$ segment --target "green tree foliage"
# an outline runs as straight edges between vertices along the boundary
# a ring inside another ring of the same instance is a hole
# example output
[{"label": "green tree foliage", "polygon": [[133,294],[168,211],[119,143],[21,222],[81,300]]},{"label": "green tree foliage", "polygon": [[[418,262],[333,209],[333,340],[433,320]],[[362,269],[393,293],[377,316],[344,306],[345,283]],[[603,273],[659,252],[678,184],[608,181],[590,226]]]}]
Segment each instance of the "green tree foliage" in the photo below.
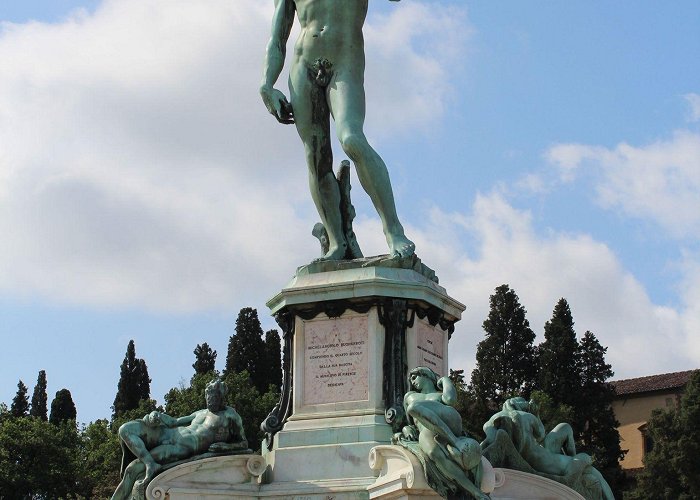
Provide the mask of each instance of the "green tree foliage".
[{"label": "green tree foliage", "polygon": [[13,499],[36,498],[74,498],[78,487],[80,438],[73,424],[53,425],[39,418],[26,416],[7,419],[0,422],[0,498]]},{"label": "green tree foliage", "polygon": [[113,432],[117,433],[120,426],[129,421],[143,418],[147,414],[153,411],[163,411],[163,407],[156,404],[156,401],[152,399],[144,399],[139,401],[139,405],[135,408],[125,412],[121,415],[113,419],[110,424],[110,428]]},{"label": "green tree foliage", "polygon": [[264,341],[262,337],[263,333],[256,309],[247,307],[240,310],[235,327],[235,334],[230,337],[224,373],[225,376],[235,373],[247,372],[258,391],[262,392],[267,389],[268,377],[266,367],[267,358]]},{"label": "green tree foliage", "polygon": [[113,406],[113,419],[130,410],[138,408],[140,400],[148,400],[150,397],[150,379],[145,361],[136,357],[134,341],[130,339],[125,356],[120,368],[120,378],[118,384],[118,389]]},{"label": "green tree foliage", "polygon": [[79,480],[79,490],[84,498],[110,498],[120,480],[121,457],[122,453],[117,432],[117,427],[111,426],[106,419],[101,419],[87,425],[82,431],[81,454],[81,472]]},{"label": "green tree foliage", "polygon": [[273,385],[275,391],[279,391],[282,384],[282,371],[281,348],[281,341],[279,333],[276,329],[271,329],[265,333],[266,370],[268,376],[267,378],[266,389],[269,385]]},{"label": "green tree foliage", "polygon": [[16,394],[11,404],[10,411],[11,415],[15,417],[22,417],[27,415],[29,410],[29,405],[27,393],[27,388],[23,381],[19,380],[17,387],[18,387]]},{"label": "green tree foliage", "polygon": [[607,382],[614,374],[611,365],[605,362],[606,348],[601,345],[593,333],[586,331],[579,344],[579,363],[581,383],[576,406],[577,421],[581,430],[577,444],[579,451],[587,453],[592,456],[596,467],[604,476],[616,496],[620,497],[626,481],[626,477],[619,463],[624,455],[620,445],[620,437],[617,428],[619,424],[615,417],[612,405],[615,396],[613,388]]},{"label": "green tree foliage", "polygon": [[49,422],[55,425],[58,425],[64,422],[76,420],[77,413],[76,408],[69,390],[64,388],[57,392],[51,404],[51,410],[49,418]]},{"label": "green tree foliage", "polygon": [[457,393],[457,401],[455,408],[459,413],[462,418],[462,426],[468,435],[480,441],[484,439],[483,426],[485,420],[482,420],[476,410],[476,400],[474,396],[470,391],[464,376],[464,370],[456,370],[450,369],[449,373],[449,377],[455,386]]},{"label": "green tree foliage", "polygon": [[535,402],[539,410],[537,412],[547,432],[551,430],[558,424],[564,422],[569,423],[573,421],[575,413],[574,408],[564,404],[556,404],[548,394],[542,391],[534,390],[531,395],[531,400]]},{"label": "green tree foliage", "polygon": [[[234,372],[222,377],[228,388],[226,404],[234,408],[241,416],[249,446],[253,450],[259,449],[263,434],[259,427],[261,423],[272,409],[279,398],[279,393],[272,391],[260,393],[256,387],[250,383],[250,378],[246,370],[239,373]],[[165,412],[175,417],[188,415],[207,406],[203,393],[207,383],[219,375],[215,372],[199,375],[195,375],[187,387],[180,385],[180,387],[171,389],[165,396],[166,405]]]},{"label": "green tree foliage", "polygon": [[697,370],[691,377],[677,410],[655,410],[647,424],[647,432],[654,444],[652,449],[644,458],[645,467],[639,476],[635,489],[625,495],[625,499],[640,500],[644,499],[675,500],[690,500],[700,498],[700,421],[700,370]]},{"label": "green tree foliage", "polygon": [[175,417],[185,416],[206,407],[206,403],[204,391],[207,384],[218,377],[218,373],[214,371],[200,374],[195,374],[192,378],[189,385],[187,387],[182,380],[178,387],[170,389],[164,397],[165,403],[165,413]]},{"label": "green tree foliage", "polygon": [[202,345],[198,344],[194,350],[194,353],[196,358],[195,363],[191,366],[195,369],[195,374],[204,374],[215,370],[215,363],[217,355],[217,352],[210,347],[205,341]]},{"label": "green tree foliage", "polygon": [[495,289],[495,293],[490,296],[490,313],[482,325],[487,337],[477,345],[476,368],[473,370],[469,389],[476,399],[476,411],[480,419],[486,421],[494,411],[498,411],[507,398],[521,395],[527,398],[534,383],[537,368],[534,353],[534,344],[535,334],[530,328],[525,309],[519,302],[518,295],[505,283]]},{"label": "green tree foliage", "polygon": [[[538,346],[537,355],[539,368],[537,388],[546,393],[551,397],[555,405],[564,404],[575,408],[578,397],[578,389],[581,385],[581,378],[578,365],[579,353],[579,347],[573,327],[574,323],[568,302],[562,297],[555,306],[551,320],[546,323],[544,329],[545,341]],[[575,432],[579,434],[580,428],[576,422],[572,422]]]},{"label": "green tree foliage", "polygon": [[46,372],[42,369],[38,375],[37,382],[35,386],[31,400],[31,404],[30,415],[41,419],[45,421],[48,419],[47,396],[47,385]]}]

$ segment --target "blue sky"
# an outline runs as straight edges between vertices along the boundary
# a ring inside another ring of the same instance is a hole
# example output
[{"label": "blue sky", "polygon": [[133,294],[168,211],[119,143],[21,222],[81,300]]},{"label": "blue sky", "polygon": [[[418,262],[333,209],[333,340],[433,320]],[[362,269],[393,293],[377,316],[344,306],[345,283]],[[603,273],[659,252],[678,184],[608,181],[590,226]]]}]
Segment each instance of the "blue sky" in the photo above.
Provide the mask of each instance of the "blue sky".
[{"label": "blue sky", "polygon": [[[81,422],[109,416],[124,352],[130,338],[150,368],[153,395],[160,403],[166,390],[191,377],[194,345],[205,341],[218,350],[220,369],[239,308],[257,307],[265,329],[275,326],[264,305],[302,264],[316,257],[317,245],[308,234],[317,218],[307,192],[303,159],[294,128],[278,126],[260,104],[257,91],[272,2],[257,0],[186,2],[160,0],[54,1],[3,2],[0,6],[0,311],[0,334],[5,346],[0,366],[0,401],[11,402],[19,378],[32,389],[39,370],[47,370],[50,396],[65,386],[72,391]],[[399,3],[372,0],[365,33],[367,49],[367,135],[389,165],[400,215],[424,262],[435,269],[450,294],[468,306],[451,344],[451,366],[471,371],[490,292],[508,282],[519,295],[537,336],[560,296],[569,299],[579,335],[591,329],[606,346],[618,379],[700,366],[700,95],[700,5],[696,2],[538,2],[403,1]],[[385,251],[377,217],[355,178],[356,229],[366,255]]]}]

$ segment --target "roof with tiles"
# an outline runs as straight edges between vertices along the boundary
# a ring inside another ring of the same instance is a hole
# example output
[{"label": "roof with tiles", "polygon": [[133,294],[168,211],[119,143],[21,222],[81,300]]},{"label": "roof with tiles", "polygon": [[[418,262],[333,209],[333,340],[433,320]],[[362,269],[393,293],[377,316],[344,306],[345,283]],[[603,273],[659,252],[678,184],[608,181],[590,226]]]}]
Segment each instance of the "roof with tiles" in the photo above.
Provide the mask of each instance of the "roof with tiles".
[{"label": "roof with tiles", "polygon": [[681,388],[689,381],[692,374],[695,370],[684,371],[654,375],[636,378],[613,381],[610,382],[618,396]]}]

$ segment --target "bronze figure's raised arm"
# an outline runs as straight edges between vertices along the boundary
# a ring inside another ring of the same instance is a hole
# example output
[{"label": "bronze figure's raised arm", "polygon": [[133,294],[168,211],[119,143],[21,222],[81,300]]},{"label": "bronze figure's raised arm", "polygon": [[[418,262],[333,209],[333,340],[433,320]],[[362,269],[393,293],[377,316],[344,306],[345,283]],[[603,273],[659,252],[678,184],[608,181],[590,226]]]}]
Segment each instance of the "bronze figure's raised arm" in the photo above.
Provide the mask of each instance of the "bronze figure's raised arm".
[{"label": "bronze figure's raised arm", "polygon": [[[416,246],[404,235],[404,229],[397,216],[392,188],[385,163],[368,142],[363,131],[365,112],[364,73],[365,65],[364,42],[362,30],[368,9],[368,0],[339,1],[335,0],[276,0],[272,26],[272,34],[268,44],[260,93],[269,112],[283,124],[295,124],[304,146],[309,172],[309,182],[312,197],[328,236],[329,249],[320,260],[339,260],[345,257],[348,245],[344,232],[340,206],[341,198],[337,181],[332,170],[333,159],[330,138],[330,117],[334,119],[338,138],[343,150],[355,165],[361,185],[368,194],[380,217],[391,256],[401,258],[412,256]],[[286,54],[286,46],[296,14],[301,26],[301,32],[295,45],[289,79],[290,101],[274,86],[282,70]]]}]

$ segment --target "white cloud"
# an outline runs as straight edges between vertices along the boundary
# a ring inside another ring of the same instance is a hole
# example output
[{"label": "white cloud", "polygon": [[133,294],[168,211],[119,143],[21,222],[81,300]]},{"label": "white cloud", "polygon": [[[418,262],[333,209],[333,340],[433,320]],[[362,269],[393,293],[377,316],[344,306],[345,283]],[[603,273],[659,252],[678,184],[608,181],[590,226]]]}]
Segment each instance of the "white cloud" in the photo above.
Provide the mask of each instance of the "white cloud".
[{"label": "white cloud", "polygon": [[[612,363],[618,377],[656,373],[700,365],[700,344],[696,340],[699,296],[694,300],[691,293],[700,294],[700,267],[694,263],[695,275],[688,278],[688,303],[678,310],[654,304],[639,281],[626,270],[610,248],[588,235],[560,233],[537,234],[530,213],[515,209],[499,195],[478,196],[470,212],[446,214],[435,208],[424,228],[411,228],[423,260],[435,268],[450,294],[466,304],[467,308],[451,342],[451,367],[473,369],[476,345],[484,336],[481,324],[488,314],[488,298],[497,286],[507,282],[518,293],[532,328],[541,337],[544,323],[550,318],[555,304],[563,296],[570,302],[579,336],[587,330],[594,332],[602,344],[609,347],[607,359]],[[469,239],[475,241],[475,251],[468,253],[454,240]]]},{"label": "white cloud", "polygon": [[[191,311],[262,302],[279,288],[297,265],[319,252],[309,232],[317,217],[306,192],[304,158],[295,132],[267,116],[257,94],[272,2],[261,0],[174,2],[167,0],[107,0],[91,15],[81,13],[61,24],[2,25],[0,40],[0,293],[33,296],[50,300],[108,307],[127,306],[170,311]],[[509,283],[519,294],[535,332],[540,330],[560,296],[569,298],[580,334],[590,328],[610,348],[609,356],[619,374],[662,371],[700,361],[691,333],[697,331],[700,273],[693,257],[688,257],[683,293],[686,300],[678,310],[656,306],[607,246],[582,234],[537,234],[529,214],[515,209],[497,195],[482,196],[462,213],[446,214],[435,208],[421,225],[407,223],[407,233],[416,239],[422,259],[437,271],[449,292],[469,307],[452,342],[453,366],[473,368],[475,344],[484,336],[480,326],[488,311],[488,296],[498,284]],[[368,50],[367,80],[370,134],[411,134],[431,131],[451,97],[452,69],[458,66],[470,31],[463,12],[411,2],[398,5],[388,15],[370,17],[366,31]],[[581,145],[553,147],[550,158],[573,175],[585,161],[601,168],[601,202],[656,219],[671,228],[699,224],[692,211],[699,201],[688,199],[697,185],[697,135],[684,131],[668,141],[637,148],[625,145],[612,150]],[[359,214],[356,229],[366,254],[384,251],[378,220]],[[687,206],[674,223],[670,216],[682,201]],[[531,178],[530,188],[543,190],[541,179]],[[644,208],[645,197],[656,200],[652,208]],[[641,173],[642,183],[634,187],[634,178]]]},{"label": "white cloud", "polygon": [[399,131],[414,131],[417,126],[427,129],[441,118],[451,96],[454,82],[458,81],[458,68],[464,67],[463,60],[468,51],[467,43],[473,32],[464,10],[424,5],[419,3],[408,3],[404,5],[396,5],[389,15],[372,18],[364,30],[368,53],[373,55],[367,62],[367,76],[373,80],[367,85],[368,117],[368,127],[373,136],[392,137]]},{"label": "white cloud", "polygon": [[605,147],[576,144],[562,144],[554,146],[547,151],[546,158],[559,169],[561,181],[568,182],[573,180],[577,172],[585,167],[594,179],[598,203],[605,208],[616,209],[629,216],[653,220],[674,237],[695,239],[700,231],[700,134],[687,130],[678,130],[668,139],[637,147],[623,142],[611,150]]},{"label": "white cloud", "polygon": [[[60,24],[3,24],[0,33],[0,235],[0,293],[39,296],[54,301],[106,306],[135,306],[158,310],[189,311],[230,306],[240,300],[262,302],[304,261],[317,253],[316,245],[309,233],[317,217],[308,196],[302,148],[293,127],[282,128],[265,111],[257,93],[273,3],[267,0],[213,0],[206,2],[174,2],[167,0],[105,0],[92,15],[81,11]],[[367,25],[368,82],[371,116],[396,133],[428,129],[427,116],[439,117],[450,90],[445,73],[456,53],[442,50],[442,43],[462,43],[454,11],[411,4],[397,6],[387,17],[371,16]],[[286,90],[284,75],[278,86]]]}]

